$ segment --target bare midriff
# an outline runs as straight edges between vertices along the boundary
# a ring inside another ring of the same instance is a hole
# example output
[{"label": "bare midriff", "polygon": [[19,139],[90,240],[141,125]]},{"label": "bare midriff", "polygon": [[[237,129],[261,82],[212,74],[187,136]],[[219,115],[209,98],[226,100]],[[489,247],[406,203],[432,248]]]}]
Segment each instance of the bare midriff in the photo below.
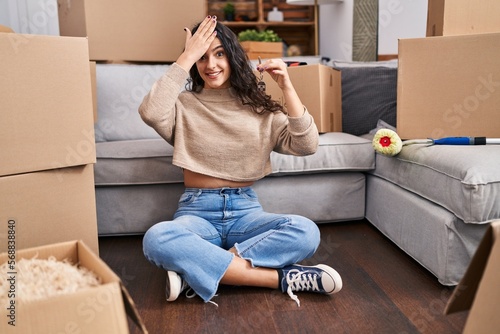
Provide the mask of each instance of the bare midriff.
[{"label": "bare midriff", "polygon": [[185,169],[184,172],[184,184],[186,188],[210,188],[210,189],[227,187],[230,188],[239,188],[251,186],[253,183],[252,181],[244,182],[232,181],[201,174]]}]

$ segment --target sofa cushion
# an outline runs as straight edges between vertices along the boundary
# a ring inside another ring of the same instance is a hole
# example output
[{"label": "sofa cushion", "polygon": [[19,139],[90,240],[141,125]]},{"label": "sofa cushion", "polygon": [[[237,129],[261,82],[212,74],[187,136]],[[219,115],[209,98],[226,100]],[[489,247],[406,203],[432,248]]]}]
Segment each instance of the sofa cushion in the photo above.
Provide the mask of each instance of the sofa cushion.
[{"label": "sofa cushion", "polygon": [[442,206],[467,223],[484,223],[500,218],[500,179],[500,145],[472,146],[411,145],[403,147],[401,153],[394,157],[376,154],[376,168],[372,173],[397,185]]},{"label": "sofa cushion", "polygon": [[159,184],[168,183],[183,183],[183,177],[182,170],[172,164],[173,147],[162,139],[142,139],[140,140],[128,140],[109,142],[100,142],[96,143],[96,150],[97,162],[94,169],[95,186],[119,185]]},{"label": "sofa cushion", "polygon": [[333,66],[341,70],[342,96],[342,122],[343,132],[349,133],[355,135],[360,135],[365,134],[377,126],[377,121],[382,120],[395,127],[396,124],[397,62],[392,62],[384,63],[380,62],[362,63],[350,63],[334,62]]},{"label": "sofa cushion", "polygon": [[[161,139],[143,139],[137,140],[106,142],[100,142],[96,144],[97,160],[95,167],[95,182],[96,186],[114,185],[155,184],[184,182],[181,169],[172,164],[173,147]],[[369,140],[344,133],[326,133],[320,135],[319,148],[315,154],[303,157],[279,154],[274,152],[271,154],[272,176],[296,174],[304,174],[347,171],[367,171],[373,169],[375,165],[375,154]]]},{"label": "sofa cushion", "polygon": [[98,115],[98,119],[95,125],[95,134],[96,142],[127,140],[142,139],[156,139],[161,137],[151,128],[142,121],[138,112],[138,108],[144,97],[150,90],[155,81],[165,72],[169,65],[161,64],[162,65],[124,64],[96,64],[97,101]]},{"label": "sofa cushion", "polygon": [[325,172],[358,171],[366,171],[374,169],[374,151],[371,142],[363,138],[344,133],[336,132],[319,134],[319,146],[317,152],[313,155],[301,157],[281,154],[272,152],[271,156],[272,172],[273,176],[288,174],[305,174]]}]

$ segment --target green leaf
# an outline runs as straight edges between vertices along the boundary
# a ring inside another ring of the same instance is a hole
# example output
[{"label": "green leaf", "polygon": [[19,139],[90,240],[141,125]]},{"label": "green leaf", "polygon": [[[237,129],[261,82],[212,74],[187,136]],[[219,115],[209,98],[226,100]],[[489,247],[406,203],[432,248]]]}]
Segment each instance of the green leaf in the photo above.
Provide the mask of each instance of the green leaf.
[{"label": "green leaf", "polygon": [[282,40],[281,39],[274,31],[270,30],[258,31],[254,29],[248,29],[243,31],[242,31],[238,34],[238,38],[240,42],[247,41],[254,41],[275,42],[279,42]]}]

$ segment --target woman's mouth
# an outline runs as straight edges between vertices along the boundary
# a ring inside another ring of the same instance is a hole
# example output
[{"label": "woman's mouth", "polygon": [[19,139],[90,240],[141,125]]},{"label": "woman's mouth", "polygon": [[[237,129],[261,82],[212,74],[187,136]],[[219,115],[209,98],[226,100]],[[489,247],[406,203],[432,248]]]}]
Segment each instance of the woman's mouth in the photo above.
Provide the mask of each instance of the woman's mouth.
[{"label": "woman's mouth", "polygon": [[222,72],[220,71],[216,72],[214,72],[206,73],[206,76],[211,79],[214,79],[218,77],[218,75]]}]

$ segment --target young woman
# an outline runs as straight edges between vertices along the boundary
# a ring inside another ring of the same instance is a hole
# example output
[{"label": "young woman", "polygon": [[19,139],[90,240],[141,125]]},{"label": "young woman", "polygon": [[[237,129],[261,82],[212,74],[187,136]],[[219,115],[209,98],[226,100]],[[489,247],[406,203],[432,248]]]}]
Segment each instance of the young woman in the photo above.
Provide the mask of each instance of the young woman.
[{"label": "young woman", "polygon": [[[211,301],[220,284],[256,286],[278,289],[289,294],[298,303],[293,291],[310,291],[328,294],[339,292],[343,281],[334,269],[325,265],[307,267],[295,264],[313,255],[320,242],[319,230],[316,224],[307,218],[295,215],[283,215],[264,212],[251,185],[271,172],[270,154],[273,150],[282,154],[309,155],[316,151],[318,143],[318,131],[311,116],[301,102],[289,78],[285,62],[279,59],[269,60],[258,66],[257,70],[269,72],[284,93],[285,107],[272,100],[258,89],[256,77],[236,36],[232,31],[209,15],[191,31],[186,28],[185,50],[153,86],[139,108],[140,117],[174,147],[173,164],[183,169],[186,190],[181,197],[173,220],[157,223],[147,231],[143,239],[144,254],[148,260],[167,271],[166,297],[169,302],[175,300],[188,286],[206,302]],[[183,91],[187,78],[191,84]]]}]

